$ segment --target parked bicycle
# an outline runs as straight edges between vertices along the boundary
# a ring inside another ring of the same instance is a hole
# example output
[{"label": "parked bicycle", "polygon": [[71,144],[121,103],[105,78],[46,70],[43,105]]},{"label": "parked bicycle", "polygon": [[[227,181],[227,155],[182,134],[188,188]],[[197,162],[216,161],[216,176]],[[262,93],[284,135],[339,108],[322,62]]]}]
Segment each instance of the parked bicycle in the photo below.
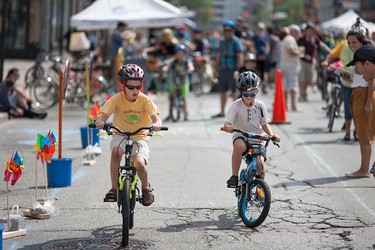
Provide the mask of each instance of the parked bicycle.
[{"label": "parked bicycle", "polygon": [[[341,106],[343,102],[343,97],[341,84],[340,80],[339,75],[333,73],[332,80],[329,82],[331,87],[330,89],[328,102],[327,109],[327,115],[329,120],[328,123],[328,128],[329,132],[332,132],[334,122],[335,118],[340,116],[340,112]],[[335,68],[334,66],[330,66],[333,70],[333,72]]]},{"label": "parked bicycle", "polygon": [[[35,101],[36,108],[43,110],[47,110],[49,109],[58,103],[58,98],[59,70],[63,71],[68,70],[70,79],[68,83],[65,98],[68,103],[74,102],[79,104],[83,109],[87,109],[87,102],[86,79],[85,69],[83,64],[77,64],[73,67],[66,69],[63,65],[63,60],[59,57],[54,57],[54,62],[52,67],[46,72],[44,76],[34,80],[33,82],[29,84],[29,90],[31,98]],[[97,75],[94,69],[90,86],[90,102],[92,106],[97,102],[101,107],[108,98],[109,89],[110,87],[108,82],[102,75],[98,74]]]},{"label": "parked bicycle", "polygon": [[[252,228],[256,227],[262,224],[268,215],[271,203],[271,193],[268,185],[263,178],[257,178],[256,172],[257,166],[257,156],[261,154],[261,144],[251,144],[249,150],[244,156],[244,160],[246,163],[246,168],[241,170],[238,184],[235,188],[235,194],[238,199],[238,212],[243,222],[247,227]],[[238,132],[247,138],[252,138],[266,141],[264,146],[266,149],[271,140],[275,146],[281,147],[274,139],[267,135],[260,135],[243,131],[238,129],[233,129],[234,132]],[[221,130],[227,132],[225,127],[221,127]]]},{"label": "parked bicycle", "polygon": [[43,52],[39,53],[38,54],[36,58],[35,63],[35,64],[30,67],[27,71],[26,70],[24,82],[25,80],[25,88],[29,88],[36,80],[45,79],[47,74],[47,76],[49,76],[54,77],[56,81],[58,81],[58,77],[60,66],[64,64],[64,59],[60,56],[55,56],[47,54],[46,56]]},{"label": "parked bicycle", "polygon": [[[142,127],[133,132],[129,132],[123,131],[117,127],[110,124],[105,124],[103,129],[110,135],[112,129],[116,130],[119,133],[124,136],[124,140],[126,140],[125,153],[124,152],[125,159],[125,163],[123,166],[119,165],[119,173],[117,195],[118,199],[108,199],[104,198],[104,202],[117,202],[118,208],[118,212],[122,214],[122,246],[125,247],[129,244],[129,231],[134,225],[134,210],[136,202],[142,203],[142,198],[138,186],[138,179],[136,173],[136,169],[133,165],[130,160],[134,141],[131,137],[135,135],[144,130],[148,130],[149,132],[148,136],[153,136],[153,127]],[[166,127],[161,127],[161,129],[166,131],[169,129]],[[91,127],[95,127],[95,123],[89,126]]]}]

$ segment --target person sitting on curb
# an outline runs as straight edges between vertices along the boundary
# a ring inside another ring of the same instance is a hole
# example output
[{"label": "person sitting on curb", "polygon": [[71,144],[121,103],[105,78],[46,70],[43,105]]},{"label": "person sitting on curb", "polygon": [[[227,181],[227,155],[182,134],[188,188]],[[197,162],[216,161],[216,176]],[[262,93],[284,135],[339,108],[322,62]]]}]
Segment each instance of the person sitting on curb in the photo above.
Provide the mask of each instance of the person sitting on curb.
[{"label": "person sitting on curb", "polygon": [[47,113],[39,113],[35,112],[32,108],[32,101],[27,93],[24,88],[17,86],[16,82],[19,78],[19,71],[16,67],[9,70],[9,71],[5,80],[0,85],[0,112],[8,112],[8,120],[12,117],[20,117],[35,118],[44,119],[47,115]]}]

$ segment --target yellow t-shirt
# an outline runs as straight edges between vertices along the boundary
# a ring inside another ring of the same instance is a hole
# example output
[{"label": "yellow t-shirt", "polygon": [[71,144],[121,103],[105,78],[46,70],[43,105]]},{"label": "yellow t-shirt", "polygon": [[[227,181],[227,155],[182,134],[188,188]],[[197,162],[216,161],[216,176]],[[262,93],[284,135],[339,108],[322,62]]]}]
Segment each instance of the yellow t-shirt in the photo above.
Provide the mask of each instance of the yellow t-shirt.
[{"label": "yellow t-shirt", "polygon": [[[141,127],[148,126],[152,125],[151,117],[154,115],[160,115],[160,112],[155,104],[147,95],[140,93],[135,102],[130,102],[126,99],[124,91],[119,92],[113,96],[105,103],[101,109],[101,113],[104,113],[110,116],[113,114],[113,125],[119,128],[124,131],[134,131]],[[149,131],[145,130],[138,135],[133,136],[134,139],[140,139],[149,140],[148,136],[146,136]],[[113,132],[116,133],[115,129]]]},{"label": "yellow t-shirt", "polygon": [[330,53],[333,58],[339,58],[343,48],[347,43],[346,39],[343,40],[336,46],[332,49]]}]

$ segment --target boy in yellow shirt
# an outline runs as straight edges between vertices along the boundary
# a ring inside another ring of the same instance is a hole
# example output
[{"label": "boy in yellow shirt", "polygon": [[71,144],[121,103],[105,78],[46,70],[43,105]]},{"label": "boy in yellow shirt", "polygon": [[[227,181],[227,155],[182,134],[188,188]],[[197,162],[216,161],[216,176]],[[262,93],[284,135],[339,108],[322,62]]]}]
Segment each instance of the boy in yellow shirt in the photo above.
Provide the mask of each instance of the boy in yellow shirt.
[{"label": "boy in yellow shirt", "polygon": [[[123,91],[117,93],[108,100],[103,106],[101,110],[101,115],[95,122],[96,127],[102,129],[109,117],[113,114],[113,125],[118,127],[124,131],[134,131],[141,127],[152,125],[154,130],[160,130],[162,123],[159,110],[152,100],[146,95],[140,92],[144,77],[144,72],[141,67],[135,64],[128,64],[121,67],[118,73],[118,77],[123,87]],[[149,207],[154,201],[153,190],[148,180],[147,161],[149,157],[148,130],[143,133],[132,137],[135,141],[132,153],[131,159],[135,166],[142,185],[142,204]],[[112,151],[110,164],[111,182],[112,187],[106,195],[106,199],[117,199],[117,191],[118,167],[124,153],[125,141],[121,135],[114,133],[110,146]]]}]

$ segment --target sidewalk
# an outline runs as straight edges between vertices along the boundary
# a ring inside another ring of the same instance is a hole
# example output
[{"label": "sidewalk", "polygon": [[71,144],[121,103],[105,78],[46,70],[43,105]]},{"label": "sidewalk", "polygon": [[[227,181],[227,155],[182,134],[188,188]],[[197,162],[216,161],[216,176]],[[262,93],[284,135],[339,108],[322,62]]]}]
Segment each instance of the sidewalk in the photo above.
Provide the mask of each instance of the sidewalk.
[{"label": "sidewalk", "polygon": [[0,124],[3,122],[7,121],[8,117],[9,116],[5,113],[0,113]]}]

